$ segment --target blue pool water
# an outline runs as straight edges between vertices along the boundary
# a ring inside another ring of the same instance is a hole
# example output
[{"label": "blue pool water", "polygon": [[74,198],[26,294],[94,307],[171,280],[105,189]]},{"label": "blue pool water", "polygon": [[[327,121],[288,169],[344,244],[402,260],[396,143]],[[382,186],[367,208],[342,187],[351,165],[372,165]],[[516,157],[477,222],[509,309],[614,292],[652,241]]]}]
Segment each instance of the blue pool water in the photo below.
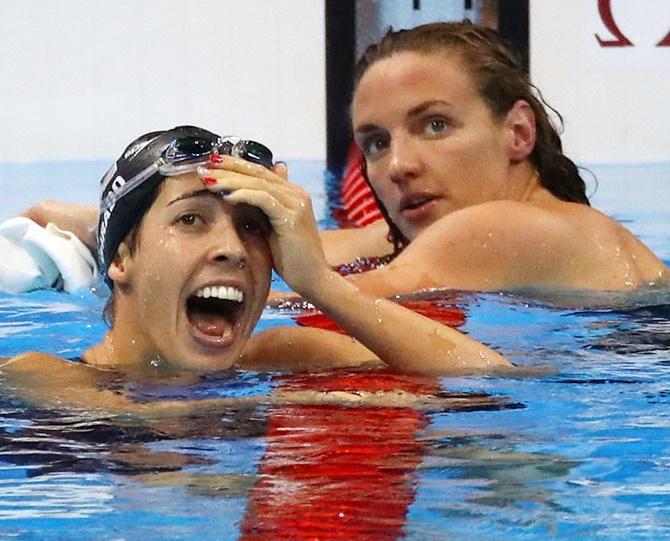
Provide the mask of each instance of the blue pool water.
[{"label": "blue pool water", "polygon": [[[667,288],[630,295],[556,295],[549,291],[461,296],[457,302],[467,315],[465,331],[502,349],[516,364],[550,366],[554,371],[518,379],[495,377],[405,378],[397,385],[430,390],[445,399],[424,411],[401,407],[359,408],[331,405],[260,404],[153,422],[88,413],[34,410],[10,396],[0,396],[0,540],[251,539],[450,539],[670,539],[670,292]],[[0,294],[0,358],[34,348],[73,358],[99,339],[105,329],[99,317],[105,295],[89,291],[73,295],[44,291],[20,295]],[[670,164],[592,167],[600,180],[593,204],[627,225],[665,261],[670,261]],[[93,202],[104,163],[0,165],[0,182],[6,197],[0,205],[0,219],[8,217],[42,196]],[[139,399],[216,396],[268,396],[282,389],[322,389],[334,384],[355,388],[367,374],[344,372],[298,376],[233,372],[190,384],[156,387],[146,384],[125,389]],[[327,222],[319,163],[293,163],[293,178],[309,184],[321,219]],[[284,315],[266,312],[260,327],[290,322]]]}]

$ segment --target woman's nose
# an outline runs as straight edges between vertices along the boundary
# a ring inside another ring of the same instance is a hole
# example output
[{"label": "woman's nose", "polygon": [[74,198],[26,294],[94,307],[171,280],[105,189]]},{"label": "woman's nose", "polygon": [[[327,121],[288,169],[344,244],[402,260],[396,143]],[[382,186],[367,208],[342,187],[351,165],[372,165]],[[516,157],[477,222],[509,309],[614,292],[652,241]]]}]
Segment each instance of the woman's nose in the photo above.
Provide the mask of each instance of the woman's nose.
[{"label": "woman's nose", "polygon": [[246,246],[240,237],[232,222],[228,222],[216,228],[212,232],[212,241],[211,260],[217,263],[228,264],[242,268],[246,265],[247,259],[247,251]]},{"label": "woman's nose", "polygon": [[415,178],[420,174],[421,166],[421,162],[419,150],[415,143],[405,138],[394,138],[390,150],[389,174],[391,181],[397,184],[409,181]]},{"label": "woman's nose", "polygon": [[246,267],[247,259],[245,254],[237,252],[226,252],[222,251],[215,254],[214,260],[218,263],[223,263],[235,266],[241,269]]}]

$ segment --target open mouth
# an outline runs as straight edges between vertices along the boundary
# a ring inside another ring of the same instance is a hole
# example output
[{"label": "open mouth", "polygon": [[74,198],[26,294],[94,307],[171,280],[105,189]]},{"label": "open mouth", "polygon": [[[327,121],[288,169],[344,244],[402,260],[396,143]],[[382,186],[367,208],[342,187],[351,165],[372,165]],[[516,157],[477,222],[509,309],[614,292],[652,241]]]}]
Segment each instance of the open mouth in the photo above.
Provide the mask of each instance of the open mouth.
[{"label": "open mouth", "polygon": [[233,331],[242,313],[244,297],[243,292],[234,287],[218,286],[208,286],[198,290],[187,299],[186,306],[187,317],[192,327],[196,329],[201,337],[210,339],[216,342],[227,342],[232,336]]}]

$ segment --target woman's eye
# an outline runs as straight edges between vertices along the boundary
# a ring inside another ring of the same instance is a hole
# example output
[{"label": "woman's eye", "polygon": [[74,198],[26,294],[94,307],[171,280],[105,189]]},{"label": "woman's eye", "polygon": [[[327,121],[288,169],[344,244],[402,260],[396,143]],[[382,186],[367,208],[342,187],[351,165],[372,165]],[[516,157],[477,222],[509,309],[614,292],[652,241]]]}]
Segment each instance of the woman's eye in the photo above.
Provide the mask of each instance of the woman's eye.
[{"label": "woman's eye", "polygon": [[374,158],[384,150],[388,147],[388,138],[380,136],[373,136],[375,137],[370,137],[364,140],[361,145],[361,148],[364,154],[368,158]]},{"label": "woman's eye", "polygon": [[443,133],[449,127],[447,121],[441,118],[432,118],[426,123],[425,128],[425,132],[429,135],[437,135]]},{"label": "woman's eye", "polygon": [[193,213],[186,213],[181,215],[177,218],[176,223],[188,227],[195,227],[200,226],[204,224],[204,220],[200,215]]}]

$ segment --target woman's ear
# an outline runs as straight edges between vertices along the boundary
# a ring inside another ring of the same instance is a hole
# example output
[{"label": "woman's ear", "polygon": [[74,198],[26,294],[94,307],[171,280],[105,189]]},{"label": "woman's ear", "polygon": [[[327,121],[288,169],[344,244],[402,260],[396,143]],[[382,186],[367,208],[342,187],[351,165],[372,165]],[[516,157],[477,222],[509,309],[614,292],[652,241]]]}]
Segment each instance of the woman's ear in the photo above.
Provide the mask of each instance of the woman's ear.
[{"label": "woman's ear", "polygon": [[533,111],[529,104],[524,100],[517,100],[507,114],[505,121],[505,125],[510,131],[511,136],[510,143],[508,148],[510,160],[514,162],[524,161],[532,152],[534,148],[536,139],[536,129],[535,116]]},{"label": "woman's ear", "polygon": [[133,264],[133,260],[132,255],[126,243],[122,242],[119,246],[116,254],[107,271],[109,278],[116,284],[123,284],[128,283],[131,275]]}]

